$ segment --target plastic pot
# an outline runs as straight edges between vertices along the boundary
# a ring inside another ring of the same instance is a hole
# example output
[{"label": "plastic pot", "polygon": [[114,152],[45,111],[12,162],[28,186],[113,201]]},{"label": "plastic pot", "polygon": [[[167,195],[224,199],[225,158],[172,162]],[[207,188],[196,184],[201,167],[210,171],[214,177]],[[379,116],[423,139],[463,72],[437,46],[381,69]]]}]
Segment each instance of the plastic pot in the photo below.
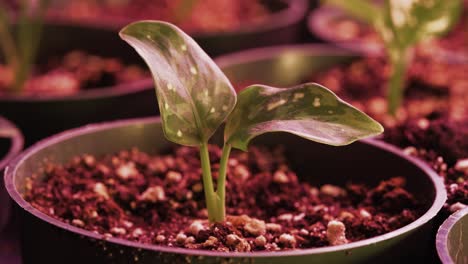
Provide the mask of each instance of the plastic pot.
[{"label": "plastic pot", "polygon": [[339,148],[317,144],[289,134],[277,133],[265,135],[252,143],[270,146],[280,144],[287,146],[286,154],[300,179],[315,184],[329,183],[343,186],[348,181],[363,182],[371,185],[396,175],[407,177],[407,187],[421,203],[424,214],[412,223],[399,229],[380,236],[344,245],[303,250],[276,252],[232,253],[195,250],[143,244],[116,238],[105,238],[101,235],[66,224],[43,213],[31,206],[23,197],[25,178],[40,170],[45,159],[57,163],[64,163],[77,154],[89,153],[97,156],[133,147],[152,153],[159,153],[174,145],[164,138],[159,119],[146,118],[92,125],[62,133],[39,142],[10,163],[5,173],[6,186],[10,195],[19,206],[22,217],[22,245],[23,259],[25,263],[196,263],[316,263],[390,262],[407,259],[409,254],[419,260],[424,260],[427,248],[433,244],[433,237],[426,229],[431,227],[431,220],[443,205],[446,198],[445,188],[439,177],[422,162],[406,155],[394,147],[378,141],[370,140],[358,142],[348,146]]},{"label": "plastic pot", "polygon": [[[0,174],[3,174],[3,171],[8,162],[18,154],[21,150],[23,146],[23,138],[21,132],[11,122],[4,118],[0,116]],[[11,206],[10,199],[5,189],[3,181],[0,181],[0,232],[2,231],[9,219]]]},{"label": "plastic pot", "polygon": [[437,252],[441,262],[444,264],[450,264],[454,263],[459,264],[464,263],[468,263],[468,208],[464,208],[454,213],[441,225],[437,234],[436,243]]},{"label": "plastic pot", "polygon": [[[4,95],[0,96],[0,113],[15,123],[24,134],[26,145],[30,145],[36,141],[49,135],[71,128],[80,126],[88,123],[125,118],[154,115],[158,113],[152,79],[148,77],[139,81],[121,85],[85,90],[73,95],[60,97],[54,96],[36,96]],[[122,41],[114,31],[96,27],[84,27],[55,23],[45,25],[39,52],[38,62],[45,61],[51,56],[57,56],[73,50],[81,50],[105,57],[116,57],[127,63],[132,63],[144,65],[137,54]]]},{"label": "plastic pot", "polygon": [[[306,33],[305,22],[308,10],[308,0],[271,0],[262,2],[272,12],[266,20],[260,23],[242,25],[240,28],[222,32],[193,32],[191,35],[207,53],[213,56],[249,48],[279,44],[293,43],[301,39],[301,34]],[[81,25],[99,25],[116,31],[135,20],[128,19],[108,19],[93,18],[84,20],[77,20],[69,23],[75,23]],[[70,21],[70,19],[65,17],[56,17],[62,21]]]}]

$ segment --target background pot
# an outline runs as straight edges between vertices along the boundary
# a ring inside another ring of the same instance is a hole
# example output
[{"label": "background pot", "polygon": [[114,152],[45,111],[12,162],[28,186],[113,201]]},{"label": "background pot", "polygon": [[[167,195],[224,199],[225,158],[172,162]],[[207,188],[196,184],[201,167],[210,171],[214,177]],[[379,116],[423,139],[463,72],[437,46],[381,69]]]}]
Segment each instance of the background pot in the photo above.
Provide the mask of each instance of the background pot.
[{"label": "background pot", "polygon": [[[4,118],[0,116],[0,174],[3,175],[3,171],[8,162],[18,154],[21,150],[23,146],[23,138],[21,132],[11,122]],[[10,205],[11,207],[10,199],[5,189],[3,179],[0,180],[0,234],[9,219],[10,213]]]},{"label": "background pot", "polygon": [[[310,32],[318,38],[324,41],[346,49],[356,51],[370,55],[378,55],[382,56],[385,55],[385,51],[381,42],[376,40],[371,42],[355,37],[351,39],[338,35],[337,29],[332,27],[332,22],[347,19],[354,21],[363,27],[369,27],[355,19],[348,16],[339,9],[330,7],[320,7],[311,12],[307,19],[307,25]],[[347,31],[348,35],[350,33],[348,29]]]},{"label": "background pot", "polygon": [[283,87],[293,86],[310,80],[312,74],[340,64],[348,63],[359,57],[358,53],[325,45],[309,44],[303,45],[287,45],[275,47],[259,48],[230,54],[216,58],[215,61],[234,85],[239,84],[246,86],[255,83],[259,83]]},{"label": "background pot", "polygon": [[[341,35],[336,28],[332,26],[333,22],[345,19],[351,21],[359,28],[348,28],[352,25],[348,25],[342,30],[347,34],[358,34],[357,31],[364,29],[372,31],[374,30],[364,23],[354,18],[350,17],[338,8],[336,8],[325,6],[313,10],[307,18],[307,26],[310,33],[320,40],[337,46],[343,48],[372,56],[386,56],[386,52],[383,43],[377,33],[375,38],[369,39],[366,40],[357,36],[347,35],[349,36]],[[421,57],[427,57],[428,55],[436,61],[453,63],[454,64],[464,64],[468,63],[468,54],[438,47],[438,44],[428,43],[421,53]]]},{"label": "background pot", "polygon": [[437,252],[441,261],[443,264],[462,263],[468,263],[468,208],[464,208],[451,215],[442,225],[439,229],[437,236],[436,242]]},{"label": "background pot", "polygon": [[[63,130],[94,122],[124,118],[153,115],[158,113],[152,79],[149,75],[147,79],[126,84],[83,91],[73,95],[63,97],[35,96],[0,96],[0,113],[12,121],[23,131],[27,145],[47,136]],[[133,50],[118,37],[117,33],[110,30],[96,27],[85,27],[55,23],[45,25],[38,56],[39,62],[45,61],[51,56],[61,55],[73,50],[81,50],[104,57],[114,57],[120,59],[124,62],[140,64],[145,68],[143,63]]]},{"label": "background pot", "polygon": [[[305,35],[307,35],[307,29],[305,25],[306,16],[308,11],[308,0],[271,0],[267,1],[261,1],[272,13],[264,22],[253,24],[246,24],[237,29],[223,32],[194,32],[190,34],[205,51],[212,56],[244,49],[249,48],[279,44],[293,43],[298,41]],[[57,17],[59,20],[81,25],[99,25],[110,29],[116,31],[120,29],[124,26],[134,21],[133,19],[119,19],[105,20],[98,18],[82,20],[78,20],[71,22],[69,18],[65,17]]]},{"label": "background pot", "polygon": [[46,158],[51,162],[64,163],[77,154],[86,153],[101,155],[135,147],[147,152],[156,153],[161,152],[174,145],[165,139],[158,119],[137,119],[84,127],[57,135],[38,143],[12,162],[5,172],[6,187],[10,195],[22,209],[23,256],[26,263],[129,263],[218,263],[223,261],[249,263],[322,263],[375,261],[392,263],[412,256],[421,261],[426,255],[427,246],[433,245],[433,237],[426,229],[431,229],[430,221],[437,213],[444,203],[446,196],[444,185],[436,174],[420,161],[410,157],[393,147],[381,142],[370,140],[355,143],[349,146],[338,148],[314,143],[293,135],[280,133],[268,134],[256,140],[254,144],[271,145],[283,144],[287,146],[286,155],[300,178],[315,184],[327,183],[341,185],[351,180],[373,184],[396,175],[407,176],[407,187],[423,205],[424,214],[409,225],[384,235],[340,246],[281,252],[227,253],[166,247],[153,245],[146,245],[115,238],[110,238],[103,240],[103,236],[64,223],[48,216],[34,208],[22,198],[26,177],[39,170]]}]

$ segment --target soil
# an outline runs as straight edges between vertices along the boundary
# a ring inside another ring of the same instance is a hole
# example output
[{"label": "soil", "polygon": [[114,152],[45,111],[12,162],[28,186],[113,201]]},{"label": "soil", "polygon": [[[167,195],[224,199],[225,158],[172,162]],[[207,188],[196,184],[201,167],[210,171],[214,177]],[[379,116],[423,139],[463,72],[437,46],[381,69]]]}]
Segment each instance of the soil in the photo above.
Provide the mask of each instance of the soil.
[{"label": "soil", "polygon": [[[49,164],[44,170],[45,177],[40,180],[36,174],[27,180],[25,199],[42,212],[67,223],[92,231],[107,237],[117,237],[149,244],[222,251],[236,251],[240,252],[285,250],[339,245],[380,235],[399,228],[415,220],[422,214],[420,206],[411,193],[405,189],[405,178],[395,177],[381,182],[375,187],[352,181],[345,186],[324,185],[313,186],[301,181],[288,165],[282,148],[267,149],[263,147],[252,147],[249,152],[234,151],[229,160],[227,188],[227,217],[224,223],[209,224],[207,220],[198,152],[196,148],[178,147],[156,157],[134,149],[102,157],[87,155],[76,157],[66,165]],[[209,150],[214,169],[218,167],[221,151],[217,146],[210,146]]]},{"label": "soil", "polygon": [[445,208],[447,212],[453,212],[468,205],[468,108],[466,104],[468,100],[468,79],[465,74],[468,70],[468,65],[463,65],[444,63],[432,63],[430,58],[421,59],[415,62],[410,68],[407,80],[404,105],[399,111],[395,119],[387,114],[387,103],[385,98],[386,84],[390,70],[384,59],[380,58],[367,58],[355,61],[347,65],[341,65],[311,76],[307,81],[314,81],[320,83],[334,91],[340,96],[384,124],[385,128],[384,140],[405,149],[408,154],[417,156],[428,162],[445,180],[448,193],[448,198]]},{"label": "soil", "polygon": [[[63,2],[62,6],[55,7],[50,9],[49,15],[53,17],[60,17],[80,21],[99,18],[100,21],[120,21],[124,23],[135,20],[150,19],[162,20],[177,24],[187,32],[211,32],[228,31],[237,29],[246,24],[259,23],[265,21],[270,11],[266,7],[261,1],[243,0],[231,1],[233,0],[205,0],[201,1],[185,0],[163,0],[153,1],[139,0],[99,1],[82,0]],[[187,15],[181,17],[181,6],[185,3],[194,3],[192,10],[188,9]]]},{"label": "soil", "polygon": [[[440,61],[436,63],[429,57],[421,57],[410,66],[405,90],[405,99],[395,118],[387,114],[386,89],[386,84],[389,77],[390,69],[384,58],[371,57],[357,60],[350,63],[330,68],[321,72],[313,74],[300,82],[317,82],[332,90],[339,96],[371,116],[383,124],[385,128],[383,139],[388,142],[405,149],[408,154],[422,158],[444,178],[448,194],[448,199],[445,205],[445,213],[449,213],[468,206],[468,78],[466,74],[468,70],[468,64],[453,64]],[[234,84],[238,92],[245,87],[259,82],[254,80],[247,80]]]},{"label": "soil", "polygon": [[[430,49],[434,55],[434,49],[440,52],[439,54],[443,56],[447,51],[454,52],[468,56],[468,33],[466,29],[468,26],[468,1],[464,0],[464,9],[461,17],[459,21],[447,35],[439,39],[430,41],[424,44],[419,48],[418,53],[426,53],[425,49]],[[336,32],[335,36],[338,41],[353,42],[363,42],[369,45],[379,47],[383,45],[380,36],[368,25],[349,17],[341,17],[329,22],[330,32]]]},{"label": "soil", "polygon": [[[121,84],[129,83],[151,77],[149,73],[145,68],[135,65],[125,65],[121,60],[114,58],[106,58],[90,54],[83,51],[72,51],[62,56],[51,57],[45,64],[36,67],[32,73],[32,76],[27,80],[20,95],[43,96],[43,95],[52,96],[61,96],[72,95],[80,91],[98,88],[109,88]],[[14,80],[14,74],[12,70],[4,65],[0,64],[0,96],[11,93],[10,88]]]}]

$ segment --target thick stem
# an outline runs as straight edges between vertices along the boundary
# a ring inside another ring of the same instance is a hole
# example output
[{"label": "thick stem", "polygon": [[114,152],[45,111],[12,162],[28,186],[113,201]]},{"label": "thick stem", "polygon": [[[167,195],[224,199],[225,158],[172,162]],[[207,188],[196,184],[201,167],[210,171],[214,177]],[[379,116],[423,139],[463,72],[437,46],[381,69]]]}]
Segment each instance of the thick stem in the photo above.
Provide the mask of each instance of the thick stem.
[{"label": "thick stem", "polygon": [[212,175],[211,174],[211,168],[209,155],[207,143],[203,142],[200,146],[200,157],[201,161],[203,182],[204,190],[209,221],[214,222],[220,222],[224,220],[224,215],[220,214],[218,206],[219,200],[215,192],[214,192]]},{"label": "thick stem", "polygon": [[393,55],[390,59],[391,65],[391,74],[388,86],[388,110],[391,115],[395,116],[397,111],[401,104],[403,99],[403,95],[405,86],[406,72],[409,59],[408,50],[402,50]]},{"label": "thick stem", "polygon": [[219,170],[219,174],[217,184],[217,189],[216,191],[219,203],[218,204],[218,209],[224,220],[225,216],[225,191],[226,185],[225,187],[227,169],[228,161],[231,150],[231,145],[229,144],[224,144],[222,154],[219,166],[220,166]]}]

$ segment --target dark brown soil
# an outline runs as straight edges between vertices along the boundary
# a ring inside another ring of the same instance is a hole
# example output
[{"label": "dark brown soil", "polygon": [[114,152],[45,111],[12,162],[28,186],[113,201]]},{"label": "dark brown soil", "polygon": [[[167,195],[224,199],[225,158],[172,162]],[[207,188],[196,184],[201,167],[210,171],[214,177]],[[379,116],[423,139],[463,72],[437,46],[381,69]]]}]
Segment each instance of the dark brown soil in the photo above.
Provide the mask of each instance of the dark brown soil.
[{"label": "dark brown soil", "polygon": [[434,115],[426,118],[421,118],[414,120],[409,120],[401,124],[394,128],[389,129],[385,134],[385,140],[405,148],[406,153],[426,160],[436,172],[444,178],[445,184],[447,189],[448,197],[445,207],[445,211],[452,213],[467,206],[468,204],[468,123],[466,118],[464,121],[453,121],[441,116]]},{"label": "dark brown soil", "polygon": [[[59,6],[50,9],[50,16],[59,17],[80,21],[93,20],[97,18],[102,22],[110,21],[127,23],[131,21],[146,19],[161,20],[170,22],[178,25],[188,32],[211,32],[235,30],[246,24],[252,23],[256,23],[264,21],[269,13],[269,11],[260,1],[244,0],[208,0],[198,1],[176,0],[160,0],[154,1],[140,0],[108,1],[80,0],[78,1],[65,1]],[[184,16],[180,17],[182,12],[180,6],[184,1],[188,3],[195,2],[193,9]]]},{"label": "dark brown soil", "polygon": [[445,208],[452,212],[468,205],[468,104],[468,65],[463,65],[443,63],[431,63],[431,59],[420,59],[411,66],[405,90],[405,102],[395,119],[386,114],[387,105],[385,97],[386,84],[390,70],[384,59],[366,58],[350,63],[352,64],[339,66],[313,76],[308,81],[312,80],[327,86],[339,95],[383,123],[385,127],[384,138],[388,142],[406,149],[408,153],[420,157],[428,162],[445,180],[448,193],[448,199]]},{"label": "dark brown soil", "polygon": [[[46,64],[38,66],[34,70],[30,79],[26,81],[24,88],[21,92],[22,95],[34,95],[63,96],[75,94],[80,91],[98,88],[108,88],[116,85],[128,83],[141,80],[150,77],[149,73],[146,69],[136,65],[126,65],[121,60],[114,58],[106,58],[94,55],[81,51],[72,51],[62,56],[52,57]],[[10,88],[14,80],[13,72],[5,66],[0,64],[0,95],[10,93]]]},{"label": "dark brown soil", "polygon": [[[205,207],[198,152],[195,148],[179,147],[164,155],[152,156],[134,149],[103,157],[95,157],[88,155],[77,157],[64,166],[50,164],[45,170],[45,179],[39,180],[33,175],[26,185],[27,190],[25,197],[34,207],[51,216],[76,226],[101,234],[105,237],[118,237],[145,243],[191,248],[225,251],[272,251],[299,248],[309,248],[343,244],[383,234],[401,227],[413,221],[421,215],[417,202],[405,189],[405,178],[397,177],[382,182],[377,186],[367,186],[361,183],[351,183],[342,187],[327,184],[315,187],[300,181],[295,173],[288,167],[281,147],[271,150],[254,147],[247,153],[234,151],[229,161],[227,189],[227,222],[209,225]],[[210,146],[210,155],[216,170],[221,152],[218,147]]]}]

